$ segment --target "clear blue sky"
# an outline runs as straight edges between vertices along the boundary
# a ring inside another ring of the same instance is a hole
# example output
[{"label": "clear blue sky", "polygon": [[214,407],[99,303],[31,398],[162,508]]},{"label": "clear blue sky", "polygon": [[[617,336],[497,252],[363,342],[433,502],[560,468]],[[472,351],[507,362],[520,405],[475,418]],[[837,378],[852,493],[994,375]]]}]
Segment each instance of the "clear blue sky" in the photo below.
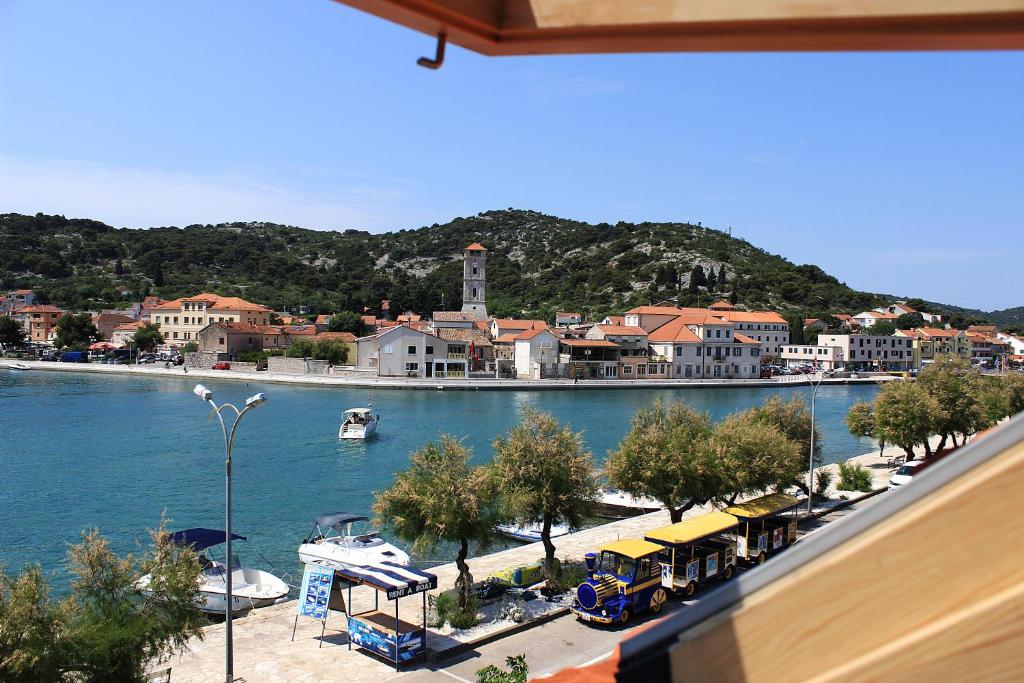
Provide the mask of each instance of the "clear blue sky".
[{"label": "clear blue sky", "polygon": [[0,210],[96,218],[123,227],[261,219],[315,228],[409,229],[492,208],[528,208],[587,221],[690,220],[725,229],[798,263],[816,263],[854,287],[990,309],[1024,304],[1019,285],[1024,240],[1024,53],[812,54],[682,54],[485,58],[453,46],[440,72],[415,67],[416,57],[433,52],[432,39],[327,0],[114,1],[3,0],[0,4]]}]

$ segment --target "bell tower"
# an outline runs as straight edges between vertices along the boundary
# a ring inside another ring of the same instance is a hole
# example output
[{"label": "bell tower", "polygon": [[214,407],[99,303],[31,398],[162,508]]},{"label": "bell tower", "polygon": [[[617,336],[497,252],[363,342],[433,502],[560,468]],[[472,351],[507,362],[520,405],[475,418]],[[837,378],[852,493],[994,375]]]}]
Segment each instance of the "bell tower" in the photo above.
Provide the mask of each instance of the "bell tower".
[{"label": "bell tower", "polygon": [[463,304],[462,311],[470,314],[477,320],[484,320],[488,319],[485,301],[486,257],[486,248],[476,242],[464,248],[464,273]]}]

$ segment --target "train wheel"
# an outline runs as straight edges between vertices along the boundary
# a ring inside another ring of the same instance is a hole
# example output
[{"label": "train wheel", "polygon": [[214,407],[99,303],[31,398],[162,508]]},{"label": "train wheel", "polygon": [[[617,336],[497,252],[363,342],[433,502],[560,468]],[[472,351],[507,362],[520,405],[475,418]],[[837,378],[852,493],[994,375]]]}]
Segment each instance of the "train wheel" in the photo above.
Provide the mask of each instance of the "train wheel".
[{"label": "train wheel", "polygon": [[627,624],[631,616],[630,610],[628,608],[624,608],[620,613],[619,618],[619,622],[622,624]]},{"label": "train wheel", "polygon": [[663,606],[667,599],[667,596],[665,592],[662,588],[658,588],[651,596],[650,609],[654,614],[659,614]]},{"label": "train wheel", "polygon": [[734,570],[732,565],[727,565],[723,573],[723,579],[728,580],[732,578]]},{"label": "train wheel", "polygon": [[762,552],[758,555],[757,560],[757,564],[759,565],[763,564],[766,560],[766,552]]},{"label": "train wheel", "polygon": [[691,582],[687,584],[685,591],[685,596],[688,598],[693,597],[696,591],[697,587],[696,582]]}]

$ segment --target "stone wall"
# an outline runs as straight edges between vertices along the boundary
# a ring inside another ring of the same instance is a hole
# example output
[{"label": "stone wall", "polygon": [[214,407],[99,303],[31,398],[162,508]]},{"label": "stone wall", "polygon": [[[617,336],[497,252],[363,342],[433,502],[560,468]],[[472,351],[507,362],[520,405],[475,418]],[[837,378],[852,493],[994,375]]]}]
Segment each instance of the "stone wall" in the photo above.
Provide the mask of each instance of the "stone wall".
[{"label": "stone wall", "polygon": [[328,375],[328,362],[322,360],[282,357],[270,357],[268,360],[268,372],[272,373],[287,374],[301,374],[324,375]]},{"label": "stone wall", "polygon": [[335,366],[330,369],[330,375],[335,376],[358,377],[362,378],[369,377],[374,377],[378,374],[376,368],[352,366],[345,366]]},{"label": "stone wall", "polygon": [[244,371],[249,372],[255,372],[257,364],[252,362],[239,362],[231,361],[230,364],[232,370]]},{"label": "stone wall", "polygon": [[192,368],[210,369],[218,360],[218,353],[214,352],[184,352],[185,366]]}]

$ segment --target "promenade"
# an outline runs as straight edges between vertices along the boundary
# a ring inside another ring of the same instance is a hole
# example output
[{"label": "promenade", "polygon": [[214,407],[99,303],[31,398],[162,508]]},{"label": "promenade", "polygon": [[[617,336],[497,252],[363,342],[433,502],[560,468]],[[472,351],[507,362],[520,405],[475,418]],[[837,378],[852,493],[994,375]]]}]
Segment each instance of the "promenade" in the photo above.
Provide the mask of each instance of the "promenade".
[{"label": "promenade", "polygon": [[[178,366],[165,367],[162,363],[143,365],[108,365],[96,363],[68,363],[18,360],[35,371],[60,372],[74,372],[151,377],[230,380],[248,382],[294,384],[323,387],[433,390],[490,390],[505,391],[637,389],[695,389],[711,387],[771,387],[808,385],[811,380],[802,375],[779,376],[763,379],[725,379],[583,380],[576,382],[566,379],[496,379],[486,378],[452,379],[300,374],[288,374],[250,371],[201,369]],[[823,378],[822,385],[869,384],[899,379],[886,373],[852,378]]]},{"label": "promenade", "polygon": [[[444,661],[433,664],[416,663],[397,674],[391,664],[354,649],[349,652],[341,615],[332,612],[321,647],[321,623],[300,617],[292,642],[292,630],[295,625],[296,601],[258,610],[234,622],[235,671],[249,683],[283,683],[287,681],[367,681],[410,676],[418,680],[444,666]],[[660,511],[586,529],[555,540],[559,559],[582,560],[584,554],[603,544],[623,538],[642,537],[646,531],[670,523],[668,511]],[[192,641],[185,652],[154,668],[170,667],[172,682],[193,682],[213,680],[223,669],[225,626],[218,624],[206,627],[204,641]],[[543,556],[542,544],[534,543],[472,558],[468,562],[475,579],[480,580],[501,569],[535,561]],[[885,489],[890,473],[886,460],[903,453],[901,449],[888,447],[881,452],[877,450],[849,459],[864,466],[872,475],[872,488]],[[438,576],[438,591],[452,589],[458,572],[453,562],[429,569]],[[436,653],[457,646],[466,636],[445,636],[429,630],[428,647]],[[416,624],[421,622],[421,600],[404,598],[399,604],[402,619]],[[834,491],[834,499],[825,505],[815,507],[815,514],[824,514],[844,497],[853,499],[865,494]],[[354,601],[356,610],[366,607],[372,599],[367,588]],[[705,506],[687,511],[684,518],[700,515],[711,508]],[[572,619],[566,615],[556,619],[559,623]],[[828,469],[837,470],[839,465],[827,465]],[[480,636],[479,628],[472,636]]]}]

